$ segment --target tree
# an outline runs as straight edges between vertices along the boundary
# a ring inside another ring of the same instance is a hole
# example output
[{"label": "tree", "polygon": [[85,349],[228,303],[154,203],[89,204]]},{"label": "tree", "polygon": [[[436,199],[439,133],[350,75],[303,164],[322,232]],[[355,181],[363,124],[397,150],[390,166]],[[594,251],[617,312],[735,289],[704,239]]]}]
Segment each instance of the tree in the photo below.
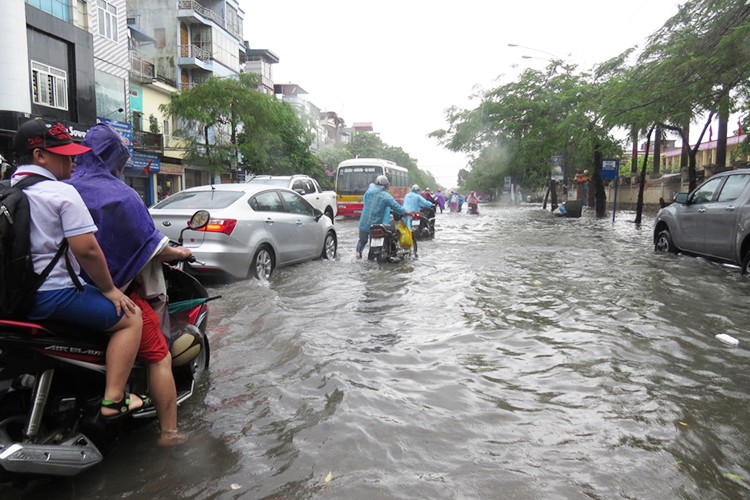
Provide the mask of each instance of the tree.
[{"label": "tree", "polygon": [[497,189],[505,176],[510,176],[516,185],[539,187],[549,183],[553,157],[563,156],[568,172],[592,168],[597,188],[597,215],[604,215],[605,196],[600,175],[602,153],[613,154],[620,152],[617,144],[603,123],[599,109],[600,92],[597,84],[588,73],[578,71],[576,66],[559,61],[551,61],[544,71],[526,69],[517,80],[475,96],[481,101],[474,109],[466,110],[451,108],[446,113],[449,128],[431,133],[447,149],[469,153],[472,167],[465,183],[480,190]]},{"label": "tree", "polygon": [[417,161],[414,159],[400,147],[391,146],[384,143],[381,139],[378,134],[369,132],[358,132],[352,139],[347,148],[350,154],[350,158],[379,158],[392,161],[400,166],[407,168],[409,172],[410,181],[423,187],[430,186],[437,186],[437,183],[433,175],[429,172],[421,170],[417,165]]},{"label": "tree", "polygon": [[302,125],[291,106],[257,90],[257,76],[250,74],[241,74],[230,78],[212,77],[199,85],[173,94],[169,103],[160,107],[165,114],[175,118],[179,125],[175,133],[184,139],[186,151],[184,161],[206,168],[212,176],[226,172],[235,172],[239,167],[256,173],[280,174],[301,173],[319,177],[322,171],[321,167],[309,150],[311,136]]}]

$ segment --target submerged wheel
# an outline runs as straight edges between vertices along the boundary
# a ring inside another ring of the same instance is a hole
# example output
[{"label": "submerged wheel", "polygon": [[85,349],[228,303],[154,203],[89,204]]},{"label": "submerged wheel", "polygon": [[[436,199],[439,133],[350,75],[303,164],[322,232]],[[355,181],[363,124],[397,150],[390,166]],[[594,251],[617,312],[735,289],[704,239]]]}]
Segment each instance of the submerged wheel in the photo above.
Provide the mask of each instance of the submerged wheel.
[{"label": "submerged wheel", "polygon": [[658,253],[677,253],[677,249],[672,240],[671,235],[668,229],[664,229],[658,233],[655,243],[654,250]]},{"label": "submerged wheel", "polygon": [[745,255],[743,259],[742,264],[740,271],[741,275],[750,275],[750,251],[748,251]]},{"label": "submerged wheel", "polygon": [[325,239],[321,257],[324,259],[331,260],[335,259],[337,250],[337,241],[335,236],[331,230],[327,234]]},{"label": "submerged wheel", "polygon": [[251,263],[251,271],[254,277],[261,280],[268,280],[274,271],[275,265],[274,257],[272,251],[268,245],[262,245],[256,252]]},{"label": "submerged wheel", "polygon": [[385,263],[389,261],[389,257],[390,241],[386,240],[384,243],[384,245],[376,255],[375,258],[378,263]]}]

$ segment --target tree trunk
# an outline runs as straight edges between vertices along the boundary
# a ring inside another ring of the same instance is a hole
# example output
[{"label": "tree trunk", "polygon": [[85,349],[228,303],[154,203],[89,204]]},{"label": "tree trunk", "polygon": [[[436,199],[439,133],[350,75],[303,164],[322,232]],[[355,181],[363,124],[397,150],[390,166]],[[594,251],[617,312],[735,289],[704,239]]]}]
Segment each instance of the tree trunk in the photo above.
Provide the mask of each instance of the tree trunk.
[{"label": "tree trunk", "polygon": [[556,185],[556,181],[552,180],[550,182],[550,192],[551,204],[550,204],[552,213],[558,207],[557,198]]},{"label": "tree trunk", "polygon": [[[636,209],[635,224],[641,224],[642,219],[643,203],[645,187],[647,166],[647,162],[649,154],[651,138],[651,134],[655,127],[652,126],[647,135],[647,139],[642,169],[641,170],[639,181],[639,186]],[[656,137],[658,138],[660,131],[658,127]],[[655,152],[655,159],[656,157],[656,150]]]},{"label": "tree trunk", "polygon": [[729,114],[729,97],[725,96],[720,100],[718,116],[719,120],[718,127],[718,135],[717,140],[715,165],[722,168],[727,166],[726,160],[727,158],[727,138]]},{"label": "tree trunk", "polygon": [[656,175],[660,173],[661,156],[662,142],[662,131],[661,127],[656,126],[655,130],[654,143],[654,151],[653,170],[653,174]]},{"label": "tree trunk", "polygon": [[638,143],[637,145],[638,137],[638,132],[635,126],[631,130],[632,151],[631,158],[631,175],[638,172],[637,168],[638,154]]},{"label": "tree trunk", "polygon": [[[690,152],[689,142],[682,139],[682,147],[680,164],[681,170],[687,169],[689,165],[689,150]],[[689,137],[690,133],[690,120],[688,119],[681,127],[684,132],[684,137]]]}]

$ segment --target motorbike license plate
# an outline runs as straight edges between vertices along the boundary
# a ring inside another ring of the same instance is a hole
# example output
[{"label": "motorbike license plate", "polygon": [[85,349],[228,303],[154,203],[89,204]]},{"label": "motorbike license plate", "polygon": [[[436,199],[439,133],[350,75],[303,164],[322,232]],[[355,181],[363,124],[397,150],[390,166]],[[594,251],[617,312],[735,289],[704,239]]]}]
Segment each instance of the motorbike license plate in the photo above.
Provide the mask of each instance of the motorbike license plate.
[{"label": "motorbike license plate", "polygon": [[412,222],[412,226],[415,228],[420,226],[420,220],[418,219],[414,219]]},{"label": "motorbike license plate", "polygon": [[371,243],[371,247],[382,247],[383,245],[383,238],[372,238]]}]

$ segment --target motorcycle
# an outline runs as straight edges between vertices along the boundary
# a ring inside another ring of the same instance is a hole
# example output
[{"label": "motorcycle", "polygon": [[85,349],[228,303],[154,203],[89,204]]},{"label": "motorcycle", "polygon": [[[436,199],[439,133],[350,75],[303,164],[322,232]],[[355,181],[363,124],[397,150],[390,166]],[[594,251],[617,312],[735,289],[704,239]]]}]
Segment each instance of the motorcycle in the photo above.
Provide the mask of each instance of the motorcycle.
[{"label": "motorcycle", "polygon": [[478,204],[474,203],[470,203],[468,206],[468,213],[471,214],[477,215],[478,213]]},{"label": "motorcycle", "polygon": [[[36,476],[74,476],[98,464],[124,428],[136,426],[139,420],[156,418],[154,406],[146,407],[113,422],[105,421],[100,415],[100,404],[105,382],[107,337],[101,333],[61,322],[0,320],[0,482],[23,482]],[[183,270],[184,262],[175,265],[163,264],[169,300],[169,317],[172,332],[179,332],[171,347],[172,354],[178,346],[180,355],[172,361],[178,404],[191,397],[196,379],[209,365],[210,350],[206,330],[208,315],[207,302],[220,297],[210,297],[202,284]],[[147,392],[147,366],[136,361],[127,384],[128,393],[143,394]],[[208,225],[209,213],[204,210],[195,213],[181,233],[177,244],[182,245],[182,234],[186,230],[198,230]]]},{"label": "motorcycle", "polygon": [[[389,224],[373,224],[370,228],[370,245],[368,255],[368,260],[375,260],[379,263],[399,261],[411,256],[412,254],[412,247],[405,248],[401,246],[399,240],[400,234],[397,228]],[[394,223],[402,218],[398,216],[394,216]]]},{"label": "motorcycle", "polygon": [[421,239],[432,239],[435,235],[435,209],[430,207],[422,207],[418,213],[414,213],[412,219],[412,230],[414,238]]}]

